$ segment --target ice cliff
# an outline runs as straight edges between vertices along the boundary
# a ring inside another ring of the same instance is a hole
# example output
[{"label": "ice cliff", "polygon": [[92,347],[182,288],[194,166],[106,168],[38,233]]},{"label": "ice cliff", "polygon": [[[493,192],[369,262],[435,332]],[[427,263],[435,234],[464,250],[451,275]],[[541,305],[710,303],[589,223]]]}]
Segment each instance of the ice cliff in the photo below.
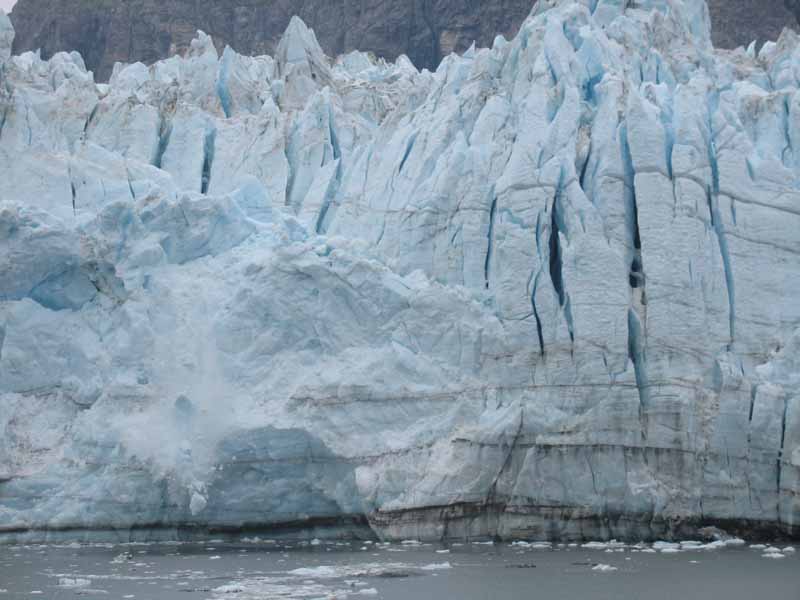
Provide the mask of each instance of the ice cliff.
[{"label": "ice cliff", "polygon": [[385,538],[651,538],[692,533],[709,524],[751,533],[800,535],[800,42],[789,31],[760,50],[715,51],[710,44],[708,10],[702,0],[540,1],[515,39],[447,58],[435,73],[419,72],[403,56],[393,65],[357,52],[329,60],[302,21],[293,19],[273,58],[218,54],[209,37],[200,32],[189,54],[152,65],[117,65],[109,85],[97,85],[78,54],[9,56],[13,30],[0,15],[0,527],[4,540],[97,537],[151,539],[254,530],[373,534]]}]

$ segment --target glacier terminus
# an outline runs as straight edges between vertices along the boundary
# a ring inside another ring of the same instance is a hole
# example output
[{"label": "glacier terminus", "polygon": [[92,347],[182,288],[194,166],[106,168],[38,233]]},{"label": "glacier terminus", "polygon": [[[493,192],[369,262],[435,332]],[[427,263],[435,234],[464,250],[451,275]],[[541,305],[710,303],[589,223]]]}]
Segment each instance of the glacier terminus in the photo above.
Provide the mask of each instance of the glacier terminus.
[{"label": "glacier terminus", "polygon": [[707,5],[701,0],[539,0],[515,38],[447,57],[435,72],[420,71],[404,56],[392,64],[360,51],[329,59],[301,19],[293,18],[273,58],[221,51],[200,31],[189,52],[151,65],[118,63],[108,84],[97,84],[78,53],[12,55],[13,27],[0,11],[0,541],[168,540],[266,530],[275,535],[370,536],[386,540],[481,538],[556,540],[678,538],[714,526],[739,535],[800,536],[800,38],[790,30],[759,48],[713,49]]}]

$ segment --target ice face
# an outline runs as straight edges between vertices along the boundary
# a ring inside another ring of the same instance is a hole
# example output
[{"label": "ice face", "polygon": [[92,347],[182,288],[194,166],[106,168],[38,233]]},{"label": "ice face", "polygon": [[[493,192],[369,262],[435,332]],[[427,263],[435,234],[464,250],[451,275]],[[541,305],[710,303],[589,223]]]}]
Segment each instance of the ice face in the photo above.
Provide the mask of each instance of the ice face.
[{"label": "ice face", "polygon": [[[800,512],[800,405],[797,354],[800,332],[800,106],[797,35],[790,33],[756,51],[717,52],[710,46],[707,7],[697,0],[638,2],[541,0],[515,39],[447,58],[436,72],[418,71],[402,56],[394,65],[358,52],[330,61],[302,20],[293,19],[274,59],[219,51],[201,31],[188,54],[151,65],[117,65],[109,86],[96,85],[77,54],[12,56],[0,69],[0,388],[0,528],[6,539],[85,535],[173,537],[180,530],[326,526],[337,533],[369,526],[379,537],[403,539],[470,536],[598,538],[689,535],[706,525],[734,523],[797,535]],[[0,52],[13,34],[0,16]]]},{"label": "ice face", "polygon": [[14,30],[9,18],[0,7],[0,65],[8,60],[11,55],[11,51],[15,34]]}]

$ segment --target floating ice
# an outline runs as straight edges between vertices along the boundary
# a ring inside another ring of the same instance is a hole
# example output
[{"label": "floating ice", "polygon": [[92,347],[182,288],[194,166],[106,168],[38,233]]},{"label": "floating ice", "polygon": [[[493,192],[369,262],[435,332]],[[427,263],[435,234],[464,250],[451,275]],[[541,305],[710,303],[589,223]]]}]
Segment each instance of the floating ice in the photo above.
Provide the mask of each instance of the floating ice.
[{"label": "floating ice", "polygon": [[604,542],[590,542],[582,544],[582,547],[586,549],[593,550],[604,550],[608,548],[608,544]]},{"label": "floating ice", "polygon": [[419,568],[424,571],[429,571],[448,570],[452,568],[451,562],[444,562],[442,563],[433,563],[420,566]]},{"label": "floating ice", "polygon": [[301,577],[308,577],[331,578],[341,576],[344,571],[338,567],[330,566],[320,566],[318,567],[308,567],[295,569],[289,572],[290,575],[295,575]]},{"label": "floating ice", "polygon": [[653,549],[661,552],[668,553],[679,552],[681,549],[681,544],[677,543],[668,542],[662,541],[658,541],[653,544]]}]

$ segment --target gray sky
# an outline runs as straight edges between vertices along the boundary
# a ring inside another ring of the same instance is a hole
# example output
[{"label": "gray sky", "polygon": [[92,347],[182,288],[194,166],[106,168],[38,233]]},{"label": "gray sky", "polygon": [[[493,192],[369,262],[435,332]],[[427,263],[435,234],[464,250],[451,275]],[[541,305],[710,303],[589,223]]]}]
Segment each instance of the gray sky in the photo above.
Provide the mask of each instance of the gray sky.
[{"label": "gray sky", "polygon": [[4,9],[6,13],[10,12],[11,9],[16,2],[18,0],[0,0],[0,8]]}]

